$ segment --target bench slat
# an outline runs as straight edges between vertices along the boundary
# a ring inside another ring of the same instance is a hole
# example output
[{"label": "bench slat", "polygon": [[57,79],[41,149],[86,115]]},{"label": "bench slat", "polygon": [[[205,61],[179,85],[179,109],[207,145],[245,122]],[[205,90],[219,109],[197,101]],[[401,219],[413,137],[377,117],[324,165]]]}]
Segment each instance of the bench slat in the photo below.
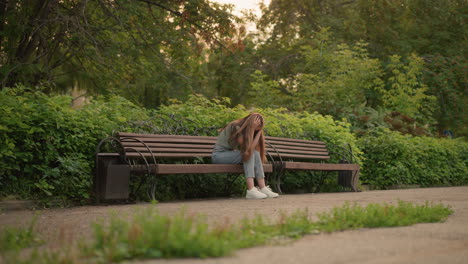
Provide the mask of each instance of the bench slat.
[{"label": "bench slat", "polygon": [[[328,153],[327,151],[319,150],[318,151],[314,150],[306,151],[298,150],[280,149],[276,149],[280,154],[284,153],[284,154],[288,153],[295,154],[313,154],[324,155],[328,155]],[[269,149],[273,152],[275,150],[271,149]]]},{"label": "bench slat", "polygon": [[[206,157],[211,157],[211,153],[153,153],[153,156],[157,158],[187,158]],[[131,157],[141,157],[140,153],[134,152],[128,152],[127,151],[126,156]],[[141,154],[146,157],[151,157],[151,155],[149,152]]]},{"label": "bench slat", "polygon": [[313,148],[317,148],[326,149],[326,145],[320,144],[314,144],[316,143],[311,144],[296,142],[277,141],[275,140],[268,140],[269,143],[275,146],[295,146]]},{"label": "bench slat", "polygon": [[[142,141],[146,143],[182,143],[193,144],[191,143],[200,144],[215,144],[217,140],[209,139],[200,139],[192,138],[192,139],[169,137],[146,137],[148,138],[142,137],[133,137],[136,139]],[[127,142],[138,142],[129,139],[125,139],[122,141]]]},{"label": "bench slat", "polygon": [[[159,154],[168,153],[174,153],[176,152],[181,153],[179,152],[186,153],[212,153],[212,149],[201,149],[183,148],[150,148],[150,150],[154,153],[161,153]],[[146,153],[149,153],[148,149],[144,147],[132,147],[130,148],[124,148],[129,152],[135,152],[135,150]]]},{"label": "bench slat", "polygon": [[268,140],[274,141],[289,142],[303,143],[312,144],[326,145],[326,143],[322,141],[316,141],[300,139],[285,138],[279,137],[266,136],[265,139]]},{"label": "bench slat", "polygon": [[[211,157],[212,153],[210,150],[205,150],[205,152],[177,152],[177,150],[173,150],[173,152],[163,152],[165,153],[154,152],[152,153],[154,157],[161,158],[186,158],[207,157]],[[285,153],[280,153],[281,158],[285,159],[289,158],[308,159],[315,159],[326,160],[331,158],[327,155],[305,155]],[[128,150],[126,154],[129,157],[140,157],[142,155],[146,157],[151,157],[151,153],[145,150],[146,151],[141,151],[141,154],[137,153],[138,152]],[[275,152],[268,153],[273,157],[278,157],[278,154]]]},{"label": "bench slat", "polygon": [[[176,152],[195,153],[211,153],[213,148],[185,148],[181,147],[165,148],[156,148],[150,147],[149,150],[154,153],[172,153]],[[293,151],[285,149],[277,149],[275,150],[268,147],[267,151],[271,154],[277,154],[277,151],[281,155],[294,154],[301,155],[299,154],[310,155],[327,156],[329,152],[321,151],[303,151],[293,150]],[[140,147],[125,147],[125,150],[129,152],[134,152],[139,151],[143,153],[149,153],[148,149],[145,147],[138,146]]]},{"label": "bench slat", "polygon": [[[281,149],[296,150],[301,150],[310,151],[308,150],[319,151],[328,152],[327,148],[323,147],[303,147],[287,145],[280,145],[270,144],[272,145],[271,149],[273,147],[277,149]],[[271,148],[270,147],[267,143],[266,146],[267,148]]]},{"label": "bench slat", "polygon": [[[178,148],[209,149],[213,149],[214,144],[182,144],[160,143],[144,143],[153,151],[158,148]],[[293,147],[291,146],[276,146],[272,145],[276,148],[267,147],[267,151],[274,152],[276,151],[281,152],[287,152],[294,153],[296,149],[298,153],[305,153],[302,151],[306,151],[308,153],[312,151],[315,152],[321,152],[327,154],[328,152],[326,149],[320,148]],[[122,142],[123,147],[131,147],[135,148],[140,147],[147,149],[139,142]]]},{"label": "bench slat", "polygon": [[119,138],[124,138],[128,137],[133,138],[152,138],[156,139],[161,138],[170,138],[189,139],[193,139],[197,140],[199,139],[208,140],[212,140],[216,141],[218,137],[208,136],[199,136],[181,135],[177,135],[157,134],[150,134],[130,133],[119,133],[117,134]]},{"label": "bench slat", "polygon": [[[212,149],[218,137],[197,136],[175,135],[141,134],[135,133],[119,133],[118,135],[124,139],[122,143],[127,150],[128,157],[139,157],[140,154],[131,149],[139,150],[144,157],[151,157],[149,151],[139,142],[134,141],[130,139],[125,139],[125,137],[133,137],[146,143],[156,158],[184,158],[207,157],[211,157]],[[278,157],[278,153],[281,158],[287,159],[330,160],[325,143],[320,141],[313,141],[298,139],[291,139],[275,137],[265,137],[272,147],[267,145],[267,152],[273,157]]]},{"label": "bench slat", "polygon": [[[151,164],[150,168],[156,172],[156,174],[179,174],[202,173],[244,173],[243,164],[155,164],[157,165]],[[131,167],[133,171],[140,172],[146,172],[148,168],[144,165],[132,165]],[[274,167],[270,164],[263,164],[264,172],[272,172]]]},{"label": "bench slat", "polygon": [[[326,155],[302,155],[290,154],[286,153],[284,154],[280,154],[280,156],[283,160],[286,159],[290,158],[293,159],[315,159],[326,160],[330,159],[330,156]],[[270,153],[271,156],[275,157],[279,156],[275,153]]]},{"label": "bench slat", "polygon": [[[215,144],[185,144],[165,143],[145,143],[146,145],[152,149],[155,148],[206,148],[213,149],[214,145]],[[122,142],[123,147],[140,147],[145,146],[138,142]]]},{"label": "bench slat", "polygon": [[[117,134],[120,138],[124,137],[149,138],[173,138],[196,139],[202,139],[206,140],[207,139],[216,141],[218,137],[210,136],[199,136],[179,135],[157,134],[152,134],[130,133],[125,133],[121,132]],[[295,139],[278,137],[266,136],[266,140],[270,140],[284,142],[290,142],[314,144],[325,145],[325,143],[321,141],[316,141],[300,139]]]},{"label": "bench slat", "polygon": [[[211,152],[199,153],[158,153],[153,152],[153,156],[157,158],[193,158],[200,157],[204,158],[207,157],[211,157]],[[330,156],[320,155],[306,155],[284,154],[280,154],[280,157],[284,159],[292,158],[303,159],[311,159],[326,160],[330,159]],[[142,152],[141,154],[136,152],[128,152],[127,151],[126,156],[131,157],[141,157],[142,154],[145,157],[151,157],[152,155],[148,152]],[[277,157],[279,156],[275,153],[268,153],[273,157]]]},{"label": "bench slat", "polygon": [[359,170],[359,165],[357,164],[339,164],[319,163],[297,162],[284,162],[283,164],[285,169],[296,170],[320,170],[341,171],[350,171],[350,170],[354,171]]}]

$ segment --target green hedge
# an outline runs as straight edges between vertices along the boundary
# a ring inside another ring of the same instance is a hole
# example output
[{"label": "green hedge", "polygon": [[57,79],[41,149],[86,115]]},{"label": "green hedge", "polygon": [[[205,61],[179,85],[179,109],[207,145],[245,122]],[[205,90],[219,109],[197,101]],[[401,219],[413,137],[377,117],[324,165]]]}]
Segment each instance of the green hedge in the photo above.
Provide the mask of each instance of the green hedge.
[{"label": "green hedge", "polygon": [[[158,110],[148,110],[138,107],[121,97],[112,97],[105,100],[97,98],[81,109],[75,110],[70,107],[71,98],[67,96],[48,96],[39,92],[32,92],[20,87],[13,89],[6,89],[0,92],[0,113],[2,117],[0,124],[0,196],[14,195],[21,198],[58,199],[86,202],[91,198],[95,147],[100,140],[118,131],[204,135],[217,135],[217,130],[231,120],[245,116],[249,111],[243,106],[228,107],[229,100],[209,100],[201,96],[194,95],[186,102],[173,101],[171,105],[162,107]],[[355,138],[349,131],[349,124],[316,114],[306,113],[291,113],[283,109],[256,109],[267,117],[266,130],[269,135],[317,139],[340,145],[349,142],[359,157]],[[162,200],[217,196],[225,194],[224,190],[225,178],[233,175],[175,175],[161,178],[158,184],[157,199]],[[307,185],[314,186],[314,180],[304,175],[295,175],[285,179],[285,189],[290,190]],[[246,183],[240,176],[229,193],[237,195],[241,194]],[[196,162],[209,162],[209,160],[200,160]],[[142,190],[141,197],[146,197]]]},{"label": "green hedge", "polygon": [[[67,96],[50,96],[21,87],[0,90],[0,197],[12,195],[19,197],[45,200],[56,199],[85,203],[91,199],[95,148],[99,141],[119,131],[201,135],[217,135],[217,130],[230,121],[247,115],[251,110],[241,105],[229,108],[229,99],[209,100],[202,96],[195,95],[185,102],[174,101],[169,105],[156,110],[149,110],[139,107],[120,97],[98,98],[79,110],[75,110],[70,107],[71,98]],[[422,137],[410,137],[387,131],[367,135],[359,140],[350,131],[349,123],[315,113],[293,113],[283,109],[255,109],[266,117],[266,131],[267,135],[323,140],[335,151],[348,144],[355,154],[358,162],[363,166],[361,179],[363,183],[385,188],[397,184],[418,184],[422,186],[468,184],[467,159],[468,145],[465,141]],[[227,178],[234,175],[217,174],[207,175],[188,175],[173,175],[161,178],[158,183],[157,200],[164,200],[220,196],[228,194],[239,195],[243,192],[246,182],[240,176],[226,194],[224,189]],[[287,174],[283,181],[283,190],[287,192],[318,191],[318,186],[325,186],[323,190],[338,190],[334,178],[318,173],[313,178],[307,172]],[[142,198],[147,198],[143,189],[138,195]],[[338,162],[341,157],[333,156],[333,162]],[[210,162],[202,159],[195,162]]]},{"label": "green hedge", "polygon": [[361,181],[364,184],[368,184],[373,185],[379,188],[387,188],[396,185],[419,185],[423,187],[434,186],[459,185],[468,184],[468,143],[460,139],[451,139],[424,137],[416,137],[405,135],[387,130],[381,130],[381,131],[369,134],[359,140],[359,145],[364,153],[364,166],[362,170]]},{"label": "green hedge", "polygon": [[18,87],[14,89],[5,89],[0,92],[0,167],[0,196],[14,195],[23,198],[63,198],[69,200],[86,201],[90,196],[92,181],[92,171],[95,149],[98,142],[119,127],[125,127],[129,120],[136,120],[147,119],[146,111],[141,110],[124,99],[117,97],[112,97],[105,102],[97,100],[80,110],[75,110],[70,107],[71,97],[65,96],[56,96],[50,97],[39,92],[31,92],[22,87]]}]

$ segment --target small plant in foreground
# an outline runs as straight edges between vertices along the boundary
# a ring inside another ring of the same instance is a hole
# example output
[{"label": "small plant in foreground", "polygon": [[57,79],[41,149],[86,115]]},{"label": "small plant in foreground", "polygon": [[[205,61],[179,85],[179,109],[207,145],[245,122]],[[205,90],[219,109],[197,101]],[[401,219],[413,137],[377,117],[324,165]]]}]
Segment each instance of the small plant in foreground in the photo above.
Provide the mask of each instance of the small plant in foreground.
[{"label": "small plant in foreground", "polygon": [[35,217],[27,228],[7,227],[1,231],[0,236],[0,252],[13,251],[17,251],[33,246],[38,245],[42,243],[40,239],[39,239],[34,231],[34,226],[36,221]]},{"label": "small plant in foreground", "polygon": [[351,205],[347,203],[341,207],[334,208],[331,212],[318,214],[319,220],[317,224],[318,229],[326,232],[330,232],[342,230],[364,228],[405,226],[420,223],[428,223],[444,221],[453,211],[448,207],[441,204],[433,205],[427,202],[423,205],[416,205],[410,202],[398,201],[398,205],[380,204],[370,204],[365,207],[355,204]]}]

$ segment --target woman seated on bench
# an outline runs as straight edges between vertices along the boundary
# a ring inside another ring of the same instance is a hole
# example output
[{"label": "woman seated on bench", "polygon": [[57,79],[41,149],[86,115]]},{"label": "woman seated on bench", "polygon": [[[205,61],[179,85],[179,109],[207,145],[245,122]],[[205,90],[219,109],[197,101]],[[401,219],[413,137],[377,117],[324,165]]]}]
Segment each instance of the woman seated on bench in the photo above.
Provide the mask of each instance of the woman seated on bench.
[{"label": "woman seated on bench", "polygon": [[[221,130],[214,148],[212,156],[213,163],[224,164],[234,164],[243,163],[247,187],[246,199],[253,199],[274,198],[280,196],[269,188],[265,184],[264,173],[262,164],[266,161],[265,150],[265,141],[263,132],[264,120],[262,115],[258,113],[253,113],[243,118],[233,121],[228,124]],[[254,176],[258,184],[258,189],[254,185]]]}]

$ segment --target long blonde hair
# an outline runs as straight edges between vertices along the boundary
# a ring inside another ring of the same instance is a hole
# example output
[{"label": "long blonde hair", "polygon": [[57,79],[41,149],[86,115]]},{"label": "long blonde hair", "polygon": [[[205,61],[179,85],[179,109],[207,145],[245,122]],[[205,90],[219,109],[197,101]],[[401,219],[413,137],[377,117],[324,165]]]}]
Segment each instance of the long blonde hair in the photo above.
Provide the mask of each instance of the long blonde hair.
[{"label": "long blonde hair", "polygon": [[[258,149],[263,163],[267,162],[266,161],[266,156],[265,137],[263,131],[264,123],[264,119],[262,115],[258,113],[252,113],[247,116],[241,119],[235,120],[228,124],[233,126],[234,128],[238,127],[235,132],[231,134],[230,139],[231,142],[237,142],[237,139],[240,135],[243,139],[243,143],[239,146],[241,151],[243,160],[246,161],[250,158],[253,153],[249,147],[253,142],[254,137],[256,133],[261,133],[258,144]],[[252,131],[257,118],[259,119],[260,123],[259,125],[260,129],[259,131]]]}]

